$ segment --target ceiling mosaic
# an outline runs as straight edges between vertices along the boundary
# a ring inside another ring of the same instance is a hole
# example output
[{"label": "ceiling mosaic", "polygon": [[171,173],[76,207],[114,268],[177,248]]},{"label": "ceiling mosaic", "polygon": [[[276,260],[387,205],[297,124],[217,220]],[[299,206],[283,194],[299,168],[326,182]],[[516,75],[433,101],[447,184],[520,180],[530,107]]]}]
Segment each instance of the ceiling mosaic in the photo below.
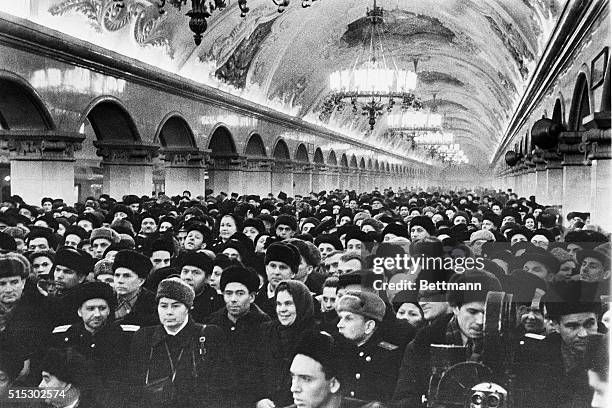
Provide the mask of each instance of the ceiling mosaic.
[{"label": "ceiling mosaic", "polygon": [[[318,0],[306,9],[296,0],[281,14],[271,0],[248,0],[249,13],[242,18],[237,0],[228,0],[226,9],[213,11],[200,47],[194,44],[186,15],[191,3],[179,10],[167,5],[160,16],[157,0],[124,0],[125,9],[113,12],[112,0],[39,0],[37,6],[39,12],[77,24],[84,20],[94,30],[109,37],[109,42],[130,36],[139,47],[161,49],[171,62],[156,65],[177,72],[194,72],[198,64],[211,64],[210,75],[238,89],[255,89],[268,99],[291,106],[291,111],[301,118],[318,118],[329,91],[329,74],[335,70],[349,68],[363,52],[368,39],[369,23],[365,17],[366,10],[372,7],[372,0]],[[566,0],[376,0],[384,10],[383,43],[385,55],[394,59],[400,69],[416,69],[418,80],[415,93],[426,109],[434,108],[445,117],[445,126],[452,131],[473,165],[486,166],[499,142],[515,106],[525,88]],[[367,125],[367,120],[346,109],[331,116],[335,126],[343,126],[362,134],[364,139],[380,140],[385,132],[385,120],[380,120],[372,132]]]}]

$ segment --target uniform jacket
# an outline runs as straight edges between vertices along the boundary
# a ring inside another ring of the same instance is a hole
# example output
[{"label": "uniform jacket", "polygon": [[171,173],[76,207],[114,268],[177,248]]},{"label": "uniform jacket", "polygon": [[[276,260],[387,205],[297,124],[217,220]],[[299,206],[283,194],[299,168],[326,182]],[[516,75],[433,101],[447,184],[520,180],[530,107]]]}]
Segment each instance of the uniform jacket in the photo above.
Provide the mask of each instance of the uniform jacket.
[{"label": "uniform jacket", "polygon": [[53,330],[53,346],[59,348],[65,348],[70,347],[81,354],[92,363],[101,380],[106,383],[120,382],[125,376],[129,354],[131,340],[134,333],[139,327],[109,322],[94,334],[90,333],[82,322],[73,325],[59,326]]},{"label": "uniform jacket", "polygon": [[[135,334],[131,346],[130,370],[130,381],[134,391],[133,402],[134,407],[151,408],[157,407],[170,408],[178,407],[185,408],[200,407],[227,408],[227,393],[234,377],[226,352],[226,340],[221,328],[213,325],[204,326],[196,323],[190,318],[186,326],[175,336],[168,335],[162,325],[142,328]],[[171,362],[167,352],[170,353],[176,374],[174,385],[175,392],[172,401],[162,405],[157,398],[151,399],[144,389],[148,373],[149,383],[172,376]]]},{"label": "uniform jacket", "polygon": [[222,328],[227,339],[227,352],[236,376],[236,389],[231,395],[239,406],[255,406],[259,392],[257,379],[259,375],[256,362],[257,358],[257,350],[256,346],[261,340],[261,327],[262,323],[269,321],[270,317],[263,312],[257,305],[251,304],[249,312],[234,323],[228,318],[226,307],[220,309],[211,315],[209,322]]},{"label": "uniform jacket", "polygon": [[378,401],[385,402],[391,400],[394,391],[402,356],[400,347],[384,340],[381,333],[377,330],[367,342],[359,347],[344,347],[343,359],[347,364],[349,371],[346,382],[343,386],[346,395],[352,398],[356,398],[367,401]]},{"label": "uniform jacket", "polygon": [[124,318],[119,320],[120,323],[126,325],[135,325],[143,327],[159,325],[159,319],[157,311],[157,304],[154,293],[143,287],[140,292],[132,309]]},{"label": "uniform jacket", "polygon": [[558,333],[552,333],[542,340],[524,337],[521,342],[521,346],[517,353],[515,370],[516,386],[518,390],[515,394],[515,405],[527,408],[545,407],[566,408],[587,408],[591,406],[592,392],[588,385],[587,369],[581,364],[570,370],[565,369],[561,350],[562,340]]},{"label": "uniform jacket", "polygon": [[[385,406],[379,402],[374,401],[370,402],[365,401],[356,399],[343,397],[338,408],[384,408]],[[288,408],[296,408],[296,405],[292,404]]]}]

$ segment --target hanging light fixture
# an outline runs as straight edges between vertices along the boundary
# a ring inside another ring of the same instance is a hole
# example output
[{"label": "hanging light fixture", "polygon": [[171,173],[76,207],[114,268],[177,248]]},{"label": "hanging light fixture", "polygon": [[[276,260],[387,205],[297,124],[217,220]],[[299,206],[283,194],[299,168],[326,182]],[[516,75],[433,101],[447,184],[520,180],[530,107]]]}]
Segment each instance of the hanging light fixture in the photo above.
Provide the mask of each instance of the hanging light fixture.
[{"label": "hanging light fixture", "polygon": [[351,68],[332,72],[329,77],[330,94],[323,103],[321,116],[322,120],[328,119],[334,111],[342,111],[345,104],[350,102],[353,108],[353,113],[368,116],[368,123],[373,131],[378,116],[382,116],[385,110],[390,114],[396,103],[395,99],[400,100],[402,110],[412,109],[417,110],[421,108],[422,104],[412,92],[415,88],[417,83],[416,64],[415,59],[415,71],[399,69],[394,59],[385,57],[383,43],[383,10],[374,0],[372,9],[368,8],[366,16],[370,23],[368,52],[367,57],[359,56]]},{"label": "hanging light fixture", "polygon": [[[202,34],[207,30],[207,18],[211,17],[213,11],[218,10],[222,10],[226,8],[228,4],[228,0],[191,0],[192,8],[185,14],[190,17],[189,26],[194,34],[194,41],[196,45],[200,45],[202,40]],[[182,7],[187,5],[187,0],[156,0],[160,15],[165,13],[164,6],[168,3],[180,11]],[[247,4],[247,0],[236,0],[241,13],[241,17],[245,17],[250,10]],[[271,0],[278,7],[277,10],[281,14],[289,5],[291,0]],[[126,0],[113,0],[115,7],[124,8]],[[302,0],[302,8],[310,7],[315,0]]]}]

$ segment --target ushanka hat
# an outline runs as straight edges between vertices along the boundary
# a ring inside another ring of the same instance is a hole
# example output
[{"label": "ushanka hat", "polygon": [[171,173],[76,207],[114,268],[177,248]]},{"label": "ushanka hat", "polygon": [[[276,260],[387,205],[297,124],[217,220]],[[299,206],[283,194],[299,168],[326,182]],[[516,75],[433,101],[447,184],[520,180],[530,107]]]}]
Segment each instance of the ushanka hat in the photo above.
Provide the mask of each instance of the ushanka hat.
[{"label": "ushanka hat", "polygon": [[80,308],[85,301],[93,299],[102,299],[106,301],[110,309],[115,310],[117,299],[113,289],[109,284],[103,282],[95,281],[93,282],[86,282],[78,286],[75,305]]},{"label": "ushanka hat", "polygon": [[373,293],[365,291],[349,291],[337,301],[336,310],[338,312],[345,311],[361,315],[367,318],[382,322],[385,314],[386,308],[384,301],[377,295]]},{"label": "ushanka hat", "polygon": [[282,242],[275,242],[268,247],[266,251],[264,264],[267,265],[269,262],[274,261],[282,262],[288,265],[294,273],[297,273],[299,265],[301,260],[299,251],[294,245]]},{"label": "ushanka hat", "polygon": [[157,303],[163,297],[177,301],[184,304],[188,308],[192,308],[195,295],[193,289],[181,279],[177,277],[172,277],[163,280],[159,283],[156,296]]},{"label": "ushanka hat", "polygon": [[426,216],[415,216],[410,222],[410,226],[409,230],[410,230],[415,226],[420,226],[424,228],[430,235],[434,235],[435,227],[433,223],[431,218]]},{"label": "ushanka hat", "polygon": [[137,274],[141,278],[146,279],[153,266],[149,258],[133,250],[129,250],[125,249],[118,252],[115,257],[113,264],[113,273],[120,267],[126,268]]},{"label": "ushanka hat", "polygon": [[250,292],[256,292],[259,288],[260,281],[258,277],[254,271],[248,268],[246,268],[237,265],[233,265],[223,270],[220,281],[220,285],[221,291],[224,291],[227,284],[230,283],[235,282],[243,284],[248,290]]}]

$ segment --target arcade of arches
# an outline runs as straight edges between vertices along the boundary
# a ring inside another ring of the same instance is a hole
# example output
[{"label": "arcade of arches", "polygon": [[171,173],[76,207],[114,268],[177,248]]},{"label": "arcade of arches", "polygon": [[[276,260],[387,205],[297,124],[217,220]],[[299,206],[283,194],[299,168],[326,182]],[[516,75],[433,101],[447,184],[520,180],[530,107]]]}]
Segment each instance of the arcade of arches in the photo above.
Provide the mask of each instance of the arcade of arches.
[{"label": "arcade of arches", "polygon": [[[71,202],[106,193],[114,197],[163,191],[170,196],[189,189],[194,195],[203,195],[205,190],[259,194],[282,191],[290,195],[333,189],[365,191],[376,188],[481,187],[512,189],[521,196],[535,195],[540,203],[560,205],[563,209],[590,212],[594,222],[612,230],[609,212],[610,194],[610,103],[609,6],[607,1],[555,1],[546,26],[538,27],[528,50],[506,44],[504,50],[522,60],[517,82],[499,66],[498,77],[461,63],[444,77],[445,62],[435,50],[420,62],[419,82],[425,91],[438,93],[439,109],[452,120],[453,128],[471,163],[451,166],[366,138],[356,138],[305,119],[318,103],[309,97],[323,91],[311,89],[306,75],[289,80],[279,59],[272,68],[258,53],[273,53],[275,30],[284,30],[301,11],[290,9],[282,22],[270,18],[272,35],[260,38],[261,44],[243,50],[245,36],[227,41],[226,61],[248,51],[253,54],[242,74],[247,79],[269,68],[269,96],[273,94],[270,83],[281,83],[284,88],[305,88],[301,114],[289,114],[244,97],[196,81],[140,61],[137,55],[128,56],[45,26],[43,16],[61,1],[25,1],[28,8],[17,13],[0,8],[0,181],[3,197],[17,193],[27,202],[37,202],[43,196],[54,196]],[[206,36],[199,50],[186,37],[164,43],[187,65],[191,54],[218,51]],[[466,22],[458,16],[451,26],[462,32],[443,44],[438,31],[431,41],[443,51],[450,43],[463,41],[469,30],[458,25]],[[525,4],[510,7],[509,15],[518,20]],[[399,10],[393,12],[424,18],[419,10]],[[226,17],[220,14],[212,30],[221,30]],[[499,60],[492,57],[478,64],[498,65]],[[478,95],[484,95],[478,106],[467,103]],[[65,14],[66,23],[74,24],[75,15]],[[439,15],[429,19],[445,28]],[[513,24],[494,24],[501,32]],[[501,94],[506,91],[517,95],[514,101]],[[267,8],[258,6],[264,23]],[[492,2],[491,16],[502,2]],[[185,20],[180,29],[189,31]]]}]

